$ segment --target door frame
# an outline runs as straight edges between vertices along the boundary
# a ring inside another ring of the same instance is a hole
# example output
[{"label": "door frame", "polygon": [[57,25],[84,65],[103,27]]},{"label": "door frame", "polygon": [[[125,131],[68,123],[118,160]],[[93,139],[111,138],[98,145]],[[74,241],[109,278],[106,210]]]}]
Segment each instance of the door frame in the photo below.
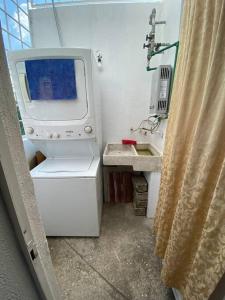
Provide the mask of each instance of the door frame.
[{"label": "door frame", "polygon": [[2,36],[0,32],[0,161],[2,172],[4,175],[1,181],[1,189],[8,192],[7,202],[6,204],[20,243],[24,255],[27,260],[37,285],[41,291],[43,298],[50,300],[58,300],[62,299],[60,289],[56,279],[45,234],[43,225],[39,213],[34,193],[33,183],[30,174],[24,151],[22,139],[20,133],[19,122],[17,116],[16,103],[13,92],[8,67]]}]

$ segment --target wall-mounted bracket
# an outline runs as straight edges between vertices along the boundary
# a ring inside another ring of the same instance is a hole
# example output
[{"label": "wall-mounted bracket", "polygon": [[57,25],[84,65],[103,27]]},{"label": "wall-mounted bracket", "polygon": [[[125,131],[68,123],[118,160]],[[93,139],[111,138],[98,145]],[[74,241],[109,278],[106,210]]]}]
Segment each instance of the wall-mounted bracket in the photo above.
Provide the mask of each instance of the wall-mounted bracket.
[{"label": "wall-mounted bracket", "polygon": [[[165,51],[170,49],[171,48],[176,47],[175,57],[174,60],[173,73],[171,83],[171,89],[172,89],[174,78],[174,76],[176,68],[177,58],[179,47],[179,41],[176,42],[161,49],[157,51],[151,51],[151,57],[152,57]],[[146,70],[148,71],[152,71],[157,69],[157,67],[153,67],[147,66]]]},{"label": "wall-mounted bracket", "polygon": [[152,71],[157,69],[157,67],[150,68],[149,66],[145,69],[148,71]]}]

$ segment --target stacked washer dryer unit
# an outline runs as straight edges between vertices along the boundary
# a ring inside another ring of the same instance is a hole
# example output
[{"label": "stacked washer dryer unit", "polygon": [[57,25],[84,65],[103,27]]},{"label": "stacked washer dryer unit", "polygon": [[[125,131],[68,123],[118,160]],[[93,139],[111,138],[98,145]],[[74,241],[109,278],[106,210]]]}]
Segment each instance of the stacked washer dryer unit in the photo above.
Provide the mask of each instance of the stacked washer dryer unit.
[{"label": "stacked washer dryer unit", "polygon": [[93,70],[91,49],[74,49],[60,48],[56,49],[32,49],[8,53],[15,90],[22,117],[27,138],[48,158],[31,171],[37,201],[47,236],[99,236],[100,230],[102,201],[100,155],[101,141],[100,125],[95,121],[99,121],[99,100],[96,94],[97,89],[93,81]]}]

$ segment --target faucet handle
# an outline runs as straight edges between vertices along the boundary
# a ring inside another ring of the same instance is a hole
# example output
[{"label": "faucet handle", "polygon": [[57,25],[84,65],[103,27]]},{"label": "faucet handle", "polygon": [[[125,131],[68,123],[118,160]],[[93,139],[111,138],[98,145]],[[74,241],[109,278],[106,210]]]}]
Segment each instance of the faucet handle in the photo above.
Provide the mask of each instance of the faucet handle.
[{"label": "faucet handle", "polygon": [[146,41],[150,41],[154,38],[154,34],[153,36],[150,32],[150,34],[147,34],[146,37]]},{"label": "faucet handle", "polygon": [[146,41],[150,41],[154,40],[155,35],[153,34],[155,33],[150,32],[152,33],[147,34],[146,37]]},{"label": "faucet handle", "polygon": [[162,45],[160,44],[162,43],[156,43],[154,47],[155,47],[155,51],[158,51]]},{"label": "faucet handle", "polygon": [[143,47],[143,49],[151,47],[150,46],[150,44],[145,44],[144,42]]}]

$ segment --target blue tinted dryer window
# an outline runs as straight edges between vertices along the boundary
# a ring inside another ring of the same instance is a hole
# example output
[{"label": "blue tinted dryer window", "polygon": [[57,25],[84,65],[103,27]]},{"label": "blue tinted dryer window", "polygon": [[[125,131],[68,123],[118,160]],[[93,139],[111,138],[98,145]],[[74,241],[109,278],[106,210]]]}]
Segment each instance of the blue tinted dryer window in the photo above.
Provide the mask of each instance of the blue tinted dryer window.
[{"label": "blue tinted dryer window", "polygon": [[38,60],[29,60],[25,62],[26,73],[30,96],[31,100],[73,100],[77,98],[76,82],[75,73],[75,63],[74,59],[42,59]]}]

